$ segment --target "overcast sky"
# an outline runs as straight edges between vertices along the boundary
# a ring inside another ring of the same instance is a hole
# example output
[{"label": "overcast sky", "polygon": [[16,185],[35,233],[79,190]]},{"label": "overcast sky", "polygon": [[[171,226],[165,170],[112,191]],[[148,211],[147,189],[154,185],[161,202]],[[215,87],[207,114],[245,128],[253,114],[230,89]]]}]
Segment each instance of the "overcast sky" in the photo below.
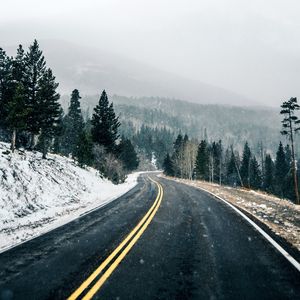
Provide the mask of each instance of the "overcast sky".
[{"label": "overcast sky", "polygon": [[294,0],[135,0],[25,0],[10,0],[1,2],[0,19],[0,46],[27,42],[33,39],[61,39],[100,48],[107,51],[112,51],[170,72],[235,91],[263,104],[277,105],[283,100],[293,96],[300,96],[300,0]]}]

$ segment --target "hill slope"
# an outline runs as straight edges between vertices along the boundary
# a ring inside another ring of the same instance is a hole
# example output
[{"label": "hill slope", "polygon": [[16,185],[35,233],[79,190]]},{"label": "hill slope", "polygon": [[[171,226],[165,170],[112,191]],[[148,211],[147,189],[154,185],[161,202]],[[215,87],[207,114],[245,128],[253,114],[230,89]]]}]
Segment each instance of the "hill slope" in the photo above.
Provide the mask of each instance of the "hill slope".
[{"label": "hill slope", "polygon": [[86,170],[82,169],[75,165],[72,160],[56,155],[50,155],[47,160],[41,158],[41,154],[37,152],[17,151],[13,154],[9,153],[9,145],[5,143],[0,143],[0,250],[29,239],[65,223],[77,217],[81,214],[96,207],[100,206],[118,197],[133,187],[136,183],[136,174],[130,176],[124,184],[116,185],[105,179],[100,178],[96,170],[90,168]]}]

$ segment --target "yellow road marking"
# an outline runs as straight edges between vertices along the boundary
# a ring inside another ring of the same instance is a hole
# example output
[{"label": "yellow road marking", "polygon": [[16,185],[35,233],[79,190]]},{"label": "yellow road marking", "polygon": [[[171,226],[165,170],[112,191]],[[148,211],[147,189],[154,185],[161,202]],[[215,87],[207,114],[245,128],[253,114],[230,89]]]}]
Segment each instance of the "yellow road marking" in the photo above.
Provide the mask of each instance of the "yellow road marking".
[{"label": "yellow road marking", "polygon": [[[146,229],[150,223],[157,211],[160,205],[163,195],[163,190],[160,184],[149,177],[149,179],[155,183],[158,187],[158,194],[153,204],[146,214],[141,220],[138,224],[122,242],[107,258],[88,278],[84,281],[78,289],[73,292],[71,296],[68,297],[68,300],[74,300],[78,298],[82,293],[95,279],[115,257],[128,242],[134,235],[134,237],[124,250],[120,254],[115,261],[101,277],[86,295],[83,299],[87,300],[92,298],[94,294],[98,291],[103,284],[123,259]],[[139,232],[136,234],[137,230]]]},{"label": "yellow road marking", "polygon": [[137,234],[134,237],[128,245],[118,257],[114,262],[102,276],[90,290],[86,295],[86,296],[81,299],[86,300],[87,300],[91,299],[94,295],[101,287],[108,278],[124,258],[134,245],[146,229],[150,223],[157,211],[160,205],[162,198],[163,192],[161,186],[161,196],[157,205],[148,219]]}]

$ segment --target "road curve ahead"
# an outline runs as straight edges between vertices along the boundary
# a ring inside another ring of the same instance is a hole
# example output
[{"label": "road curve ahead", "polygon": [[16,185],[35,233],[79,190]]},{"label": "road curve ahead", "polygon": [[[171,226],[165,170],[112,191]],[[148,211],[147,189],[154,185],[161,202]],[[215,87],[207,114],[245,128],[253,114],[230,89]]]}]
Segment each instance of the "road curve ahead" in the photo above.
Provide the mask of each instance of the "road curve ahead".
[{"label": "road curve ahead", "polygon": [[0,254],[0,299],[148,299],[300,299],[300,273],[251,226],[226,204],[199,190],[188,186],[151,175],[142,175],[137,186],[125,195],[106,206],[49,233],[6,252]]}]

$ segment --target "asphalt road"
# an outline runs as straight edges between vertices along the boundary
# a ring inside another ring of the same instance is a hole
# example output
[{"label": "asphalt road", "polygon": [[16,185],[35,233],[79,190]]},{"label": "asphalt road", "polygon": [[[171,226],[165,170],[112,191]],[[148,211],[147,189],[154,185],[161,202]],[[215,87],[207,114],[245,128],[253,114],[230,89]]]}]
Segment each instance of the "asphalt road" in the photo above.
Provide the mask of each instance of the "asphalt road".
[{"label": "asphalt road", "polygon": [[[90,291],[94,289],[93,299],[255,299],[300,299],[300,273],[259,234],[235,212],[220,201],[197,189],[150,175],[161,184],[162,189],[143,174],[135,188],[114,202],[77,220],[4,253],[0,254],[0,299],[65,299],[72,295],[109,256],[129,234],[133,236],[84,290],[77,299],[88,297]],[[148,212],[148,216],[135,233],[131,232],[139,222]],[[94,288],[101,279],[103,283],[99,289]],[[112,269],[111,276],[107,275],[108,269]],[[130,243],[132,247],[125,254]]]}]

